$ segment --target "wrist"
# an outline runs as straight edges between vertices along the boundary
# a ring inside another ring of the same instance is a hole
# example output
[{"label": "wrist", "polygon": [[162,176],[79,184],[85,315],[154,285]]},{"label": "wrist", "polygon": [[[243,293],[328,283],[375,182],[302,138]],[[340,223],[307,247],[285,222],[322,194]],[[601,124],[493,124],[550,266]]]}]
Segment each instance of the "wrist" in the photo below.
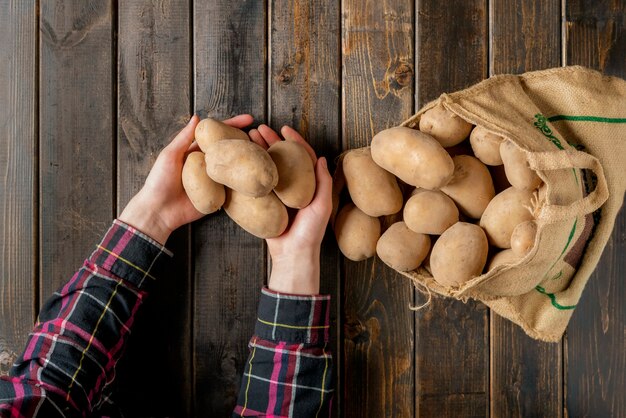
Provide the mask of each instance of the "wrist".
[{"label": "wrist", "polygon": [[300,295],[314,295],[319,294],[320,286],[320,261],[319,248],[315,251],[309,251],[295,252],[278,257],[272,257],[272,265],[268,287],[271,290],[282,293],[286,293]]},{"label": "wrist", "polygon": [[164,245],[172,232],[162,220],[160,216],[153,210],[148,205],[144,205],[139,202],[136,196],[131,200],[118,217],[119,220],[129,225],[163,245]]}]

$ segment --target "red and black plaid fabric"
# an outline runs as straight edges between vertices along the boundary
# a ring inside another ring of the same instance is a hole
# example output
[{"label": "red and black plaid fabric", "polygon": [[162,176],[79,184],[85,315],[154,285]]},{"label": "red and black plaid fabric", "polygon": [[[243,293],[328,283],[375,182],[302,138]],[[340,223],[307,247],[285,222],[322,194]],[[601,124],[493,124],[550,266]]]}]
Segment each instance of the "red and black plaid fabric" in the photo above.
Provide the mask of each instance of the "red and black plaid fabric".
[{"label": "red and black plaid fabric", "polygon": [[[115,367],[122,355],[138,313],[150,290],[156,283],[159,272],[165,271],[164,264],[169,262],[172,254],[160,244],[128,225],[115,221],[102,241],[77,273],[42,306],[38,321],[28,338],[25,349],[8,376],[0,377],[0,417],[71,417],[98,416],[102,406],[109,403],[108,394],[115,376]],[[330,400],[331,358],[325,347],[328,335],[328,297],[319,296],[303,297],[280,295],[264,290],[260,305],[257,332],[250,343],[251,351],[242,385],[240,403],[233,414],[237,416],[327,416]]]}]

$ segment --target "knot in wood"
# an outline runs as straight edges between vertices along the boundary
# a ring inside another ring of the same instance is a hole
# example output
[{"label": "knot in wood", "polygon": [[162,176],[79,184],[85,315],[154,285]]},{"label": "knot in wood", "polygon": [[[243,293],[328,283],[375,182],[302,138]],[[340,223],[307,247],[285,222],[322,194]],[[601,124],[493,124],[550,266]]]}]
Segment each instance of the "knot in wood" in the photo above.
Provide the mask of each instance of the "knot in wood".
[{"label": "knot in wood", "polygon": [[399,87],[403,87],[408,86],[412,82],[413,74],[413,69],[411,65],[406,63],[399,63],[394,72],[394,78]]},{"label": "knot in wood", "polygon": [[294,76],[294,69],[293,65],[289,64],[286,64],[280,72],[277,77],[278,82],[282,84],[286,85],[290,84],[293,80]]}]

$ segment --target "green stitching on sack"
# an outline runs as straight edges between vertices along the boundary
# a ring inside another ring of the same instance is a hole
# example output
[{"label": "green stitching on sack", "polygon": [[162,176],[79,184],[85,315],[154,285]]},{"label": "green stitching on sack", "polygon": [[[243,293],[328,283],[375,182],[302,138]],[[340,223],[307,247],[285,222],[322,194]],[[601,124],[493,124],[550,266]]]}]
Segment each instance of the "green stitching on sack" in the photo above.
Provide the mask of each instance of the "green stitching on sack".
[{"label": "green stitching on sack", "polygon": [[594,116],[583,116],[561,115],[556,115],[551,117],[547,118],[547,121],[551,122],[564,120],[571,121],[586,121],[590,122],[613,123],[626,123],[626,118],[610,118]]},{"label": "green stitching on sack", "polygon": [[[554,136],[552,131],[547,125],[547,123],[550,119],[539,113],[535,115],[536,121],[534,122],[534,126],[555,145],[561,150],[565,149],[561,142],[558,138]],[[575,179],[577,185],[579,184],[578,177],[574,168],[572,169]],[[576,147],[568,143],[571,147],[576,148]]]},{"label": "green stitching on sack", "polygon": [[561,305],[556,301],[556,297],[553,293],[549,293],[542,287],[538,285],[535,288],[537,291],[549,297],[551,300],[552,305],[556,308],[560,310],[569,310],[573,309],[577,306],[575,305]]},{"label": "green stitching on sack", "polygon": [[555,145],[562,150],[566,149],[562,145],[559,139],[554,136],[552,131],[547,125],[548,119],[541,114],[535,114],[536,121],[534,122],[534,126]]}]

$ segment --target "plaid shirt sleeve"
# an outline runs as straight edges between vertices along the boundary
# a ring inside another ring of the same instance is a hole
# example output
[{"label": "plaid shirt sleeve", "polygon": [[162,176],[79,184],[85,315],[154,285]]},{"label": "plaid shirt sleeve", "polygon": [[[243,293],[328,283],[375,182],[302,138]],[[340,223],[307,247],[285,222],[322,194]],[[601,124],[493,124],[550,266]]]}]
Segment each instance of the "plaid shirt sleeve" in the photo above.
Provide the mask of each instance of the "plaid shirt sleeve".
[{"label": "plaid shirt sleeve", "polygon": [[330,296],[300,296],[277,293],[264,288],[259,304],[255,334],[249,343],[250,353],[245,368],[237,405],[233,412],[233,417],[267,416],[278,417],[330,417],[332,394],[332,357],[327,347],[329,332]]},{"label": "plaid shirt sleeve", "polygon": [[76,274],[43,305],[36,324],[27,341],[25,350],[7,377],[0,377],[0,417],[64,417],[85,416],[106,400],[103,394],[115,378],[115,367],[123,352],[134,323],[137,313],[155,280],[155,272],[162,271],[172,254],[152,239],[122,222],[115,221],[102,241]]}]

